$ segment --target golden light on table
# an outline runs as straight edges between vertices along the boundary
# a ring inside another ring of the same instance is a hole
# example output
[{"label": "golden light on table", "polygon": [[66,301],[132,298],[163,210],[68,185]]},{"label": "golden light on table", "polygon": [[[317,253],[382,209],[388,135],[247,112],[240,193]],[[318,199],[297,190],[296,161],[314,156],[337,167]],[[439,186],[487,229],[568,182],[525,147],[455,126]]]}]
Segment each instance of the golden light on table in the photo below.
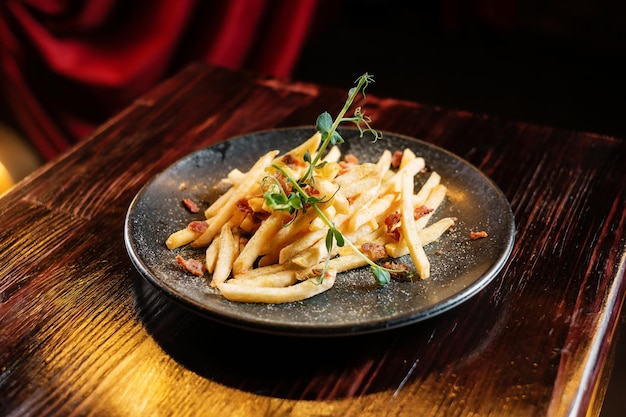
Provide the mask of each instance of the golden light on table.
[{"label": "golden light on table", "polygon": [[4,193],[10,189],[14,184],[14,182],[10,174],[4,165],[0,162],[0,195]]}]

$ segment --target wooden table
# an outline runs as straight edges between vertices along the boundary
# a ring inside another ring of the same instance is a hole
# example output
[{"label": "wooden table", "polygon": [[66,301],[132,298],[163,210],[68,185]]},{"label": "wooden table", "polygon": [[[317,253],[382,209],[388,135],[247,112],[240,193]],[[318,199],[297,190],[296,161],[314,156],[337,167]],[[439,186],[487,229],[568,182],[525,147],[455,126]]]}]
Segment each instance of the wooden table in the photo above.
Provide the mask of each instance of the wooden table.
[{"label": "wooden table", "polygon": [[199,64],[193,65],[148,93],[64,156],[37,171],[0,199],[0,405],[3,415],[87,415],[110,416],[180,415],[225,416],[570,416],[597,415],[604,395],[612,341],[624,297],[626,170],[626,145],[623,139],[520,123],[376,96],[376,84],[370,87],[366,107],[378,129],[409,135],[437,144],[474,164],[498,184],[510,202],[516,219],[516,242],[510,259],[489,286],[460,306],[426,321],[384,332],[349,337],[305,338],[271,335],[232,328],[202,318],[177,305],[142,279],[133,267],[123,243],[124,217],[133,197],[150,178],[190,152],[243,133],[272,128],[312,124],[322,110],[335,114],[344,102],[346,91],[278,80]]}]

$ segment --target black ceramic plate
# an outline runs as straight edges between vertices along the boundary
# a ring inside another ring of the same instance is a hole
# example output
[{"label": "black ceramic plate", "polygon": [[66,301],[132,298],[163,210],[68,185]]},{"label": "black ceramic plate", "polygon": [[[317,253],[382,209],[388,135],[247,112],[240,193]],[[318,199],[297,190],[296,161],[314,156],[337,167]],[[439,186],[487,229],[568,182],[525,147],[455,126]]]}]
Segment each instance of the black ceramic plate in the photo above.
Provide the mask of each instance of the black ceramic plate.
[{"label": "black ceramic plate", "polygon": [[[187,257],[194,256],[203,260],[203,250],[187,248],[168,250],[163,243],[171,233],[185,227],[190,221],[203,219],[203,213],[192,215],[183,208],[180,201],[185,197],[204,202],[202,210],[217,197],[213,186],[234,167],[245,171],[265,152],[276,148],[283,153],[300,144],[314,132],[313,126],[257,132],[237,137],[191,154],[180,160],[148,182],[136,196],[128,210],[125,225],[125,243],[132,262],[142,276],[170,297],[206,317],[231,325],[271,333],[314,336],[346,335],[379,331],[418,322],[446,311],[462,303],[485,287],[501,269],[511,252],[514,240],[514,219],[507,199],[495,184],[476,168],[448,151],[413,138],[385,132],[384,138],[373,144],[369,138],[358,138],[358,131],[348,129],[341,132],[347,142],[342,145],[342,151],[354,153],[362,161],[376,161],[384,149],[399,150],[407,147],[426,160],[427,168],[438,172],[449,191],[447,200],[437,211],[431,221],[450,216],[459,218],[455,230],[425,248],[431,262],[431,278],[414,282],[394,282],[384,287],[378,287],[367,268],[339,274],[334,287],[322,294],[300,302],[275,305],[230,302],[209,286],[206,278],[192,276],[177,265],[175,255],[180,251]],[[488,231],[488,238],[470,241],[470,231]],[[408,255],[404,262],[410,263]]]}]

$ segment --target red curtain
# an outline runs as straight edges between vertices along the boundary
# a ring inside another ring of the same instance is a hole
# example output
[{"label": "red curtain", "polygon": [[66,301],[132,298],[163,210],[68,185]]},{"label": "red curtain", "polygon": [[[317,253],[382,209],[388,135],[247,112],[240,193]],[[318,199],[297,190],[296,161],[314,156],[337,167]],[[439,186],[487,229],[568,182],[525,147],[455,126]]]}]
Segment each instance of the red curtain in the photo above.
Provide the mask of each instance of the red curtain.
[{"label": "red curtain", "polygon": [[243,68],[280,77],[289,77],[313,22],[318,0],[4,0],[0,4],[0,94],[16,125],[37,148],[45,159],[51,159],[88,134],[98,125],[162,79],[176,72],[189,62],[200,60],[232,68]]}]

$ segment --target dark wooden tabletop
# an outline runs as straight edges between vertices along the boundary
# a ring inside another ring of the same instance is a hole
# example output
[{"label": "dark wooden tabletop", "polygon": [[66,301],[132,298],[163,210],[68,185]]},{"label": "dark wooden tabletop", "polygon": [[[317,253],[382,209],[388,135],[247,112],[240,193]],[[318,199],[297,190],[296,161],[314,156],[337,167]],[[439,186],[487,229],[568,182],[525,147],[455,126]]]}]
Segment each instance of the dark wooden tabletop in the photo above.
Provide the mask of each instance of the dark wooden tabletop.
[{"label": "dark wooden tabletop", "polygon": [[487,287],[458,307],[422,322],[382,332],[346,337],[306,338],[273,335],[234,328],[205,319],[176,304],[142,278],[131,264],[123,239],[125,215],[134,195],[156,174],[193,151],[240,134],[271,128],[310,125],[323,110],[335,115],[345,100],[346,91],[264,77],[196,64],[152,90],[64,156],[33,173],[0,199],[0,408],[2,415],[193,416],[572,416],[597,415],[604,393],[610,348],[624,296],[626,173],[626,147],[624,139],[520,123],[376,96],[376,84],[370,87],[365,107],[379,129],[419,138],[443,147],[472,163],[497,183],[510,202],[516,221],[515,246],[506,265]]}]

